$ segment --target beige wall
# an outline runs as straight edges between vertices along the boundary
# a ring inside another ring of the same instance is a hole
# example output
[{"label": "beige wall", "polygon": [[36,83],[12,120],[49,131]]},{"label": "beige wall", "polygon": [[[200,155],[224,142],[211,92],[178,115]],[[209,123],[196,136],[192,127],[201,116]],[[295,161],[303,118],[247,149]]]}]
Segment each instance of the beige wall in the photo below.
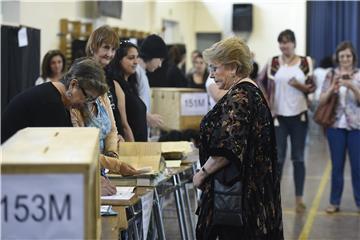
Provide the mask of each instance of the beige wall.
[{"label": "beige wall", "polygon": [[[241,3],[253,3],[253,31],[248,37],[248,44],[256,56],[256,59],[262,67],[269,57],[279,53],[277,41],[278,34],[284,29],[289,28],[294,31],[297,39],[297,52],[300,54],[305,54],[306,40],[306,0],[300,0],[289,1],[279,0],[271,0],[267,1],[256,0],[252,1],[241,1]],[[231,30],[232,20],[232,4],[240,1],[233,1],[225,0],[223,1],[202,1],[196,3],[195,32],[214,32],[219,31],[223,33],[223,37],[235,35]]]},{"label": "beige wall", "polygon": [[[123,13],[122,20],[102,17],[94,19],[90,19],[84,2],[71,0],[61,2],[55,1],[30,2],[8,3],[1,8],[2,12],[1,16],[4,23],[14,25],[21,24],[41,29],[41,57],[50,49],[59,48],[59,39],[57,35],[59,31],[59,19],[64,18],[71,20],[93,21],[95,27],[103,24],[142,31],[146,31],[162,35],[163,20],[170,20],[178,23],[178,42],[186,44],[189,53],[196,48],[196,32],[221,32],[224,37],[233,35],[231,28],[232,5],[235,1],[228,0],[216,1],[203,0],[193,1],[167,0],[169,1],[157,0],[132,1],[128,0],[123,1]],[[279,53],[276,37],[280,31],[289,28],[295,31],[297,39],[297,52],[305,55],[306,25],[306,0],[270,0],[266,1],[260,0],[253,1],[242,1],[242,3],[250,2],[254,4],[253,19],[253,31],[248,37],[248,44],[255,53],[257,61],[262,66],[270,56]],[[190,54],[188,54],[188,66],[190,66]]]},{"label": "beige wall", "polygon": [[102,17],[98,19],[95,25],[97,27],[103,24],[107,24],[111,26],[141,31],[151,31],[152,27],[152,22],[148,20],[151,19],[152,12],[153,6],[152,2],[146,0],[144,1],[124,1],[123,4],[122,15],[122,19],[111,18],[107,17]]},{"label": "beige wall", "polygon": [[59,37],[57,36],[60,31],[60,18],[67,18],[73,20],[79,20],[82,18],[81,11],[81,5],[75,2],[58,2],[54,1],[52,2],[25,2],[21,3],[20,8],[20,23],[24,24],[24,25],[33,27],[41,30],[41,59],[45,54],[48,50],[55,49],[59,49]]}]

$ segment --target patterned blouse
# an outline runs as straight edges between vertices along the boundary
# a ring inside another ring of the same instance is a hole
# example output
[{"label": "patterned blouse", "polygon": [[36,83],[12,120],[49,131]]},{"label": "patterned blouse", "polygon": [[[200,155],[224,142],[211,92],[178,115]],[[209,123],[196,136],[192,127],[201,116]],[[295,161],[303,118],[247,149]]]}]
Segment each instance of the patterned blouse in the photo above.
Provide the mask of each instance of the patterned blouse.
[{"label": "patterned blouse", "polygon": [[[103,141],[103,149],[100,147],[103,153],[111,152],[118,153],[118,141],[117,130],[109,99],[107,95],[107,94],[101,96],[96,100],[98,107],[98,111],[101,104],[102,112],[103,117],[106,111],[107,118],[109,118],[111,129],[110,131],[106,133],[107,134],[102,133],[104,138]],[[74,127],[88,127],[89,121],[86,119],[84,119],[84,110],[82,111],[78,109],[72,108],[70,112],[71,116],[71,120]],[[107,128],[108,126],[104,127]]]},{"label": "patterned blouse", "polygon": [[[332,127],[336,128],[340,127],[340,120],[345,113],[346,125],[347,130],[360,130],[360,102],[357,101],[355,96],[352,90],[346,88],[344,99],[345,97],[345,104],[340,104],[340,100],[338,103],[336,109],[336,120]],[[327,91],[331,84],[332,78],[336,79],[340,78],[340,71],[337,67],[334,71],[334,77],[332,71],[329,71],[324,82],[322,86],[322,93]],[[360,90],[360,73],[359,69],[355,69],[349,81],[352,81],[355,86]]]},{"label": "patterned blouse", "polygon": [[[276,168],[277,160],[275,136],[271,113],[261,92],[256,86],[247,82],[240,82],[231,89],[214,107],[203,119],[200,126],[200,161],[203,166],[210,156],[225,156],[230,163],[231,168],[227,167],[224,169],[230,169],[229,174],[225,173],[226,178],[222,179],[223,183],[237,179],[243,183],[242,203],[243,227],[237,228],[242,239],[283,239],[282,215],[280,193],[280,179]],[[199,218],[196,230],[197,239],[209,239],[214,237],[212,231],[214,226],[212,222],[213,206],[213,177],[209,176],[204,184],[204,189],[198,209]],[[233,172],[238,173],[236,177]]]}]

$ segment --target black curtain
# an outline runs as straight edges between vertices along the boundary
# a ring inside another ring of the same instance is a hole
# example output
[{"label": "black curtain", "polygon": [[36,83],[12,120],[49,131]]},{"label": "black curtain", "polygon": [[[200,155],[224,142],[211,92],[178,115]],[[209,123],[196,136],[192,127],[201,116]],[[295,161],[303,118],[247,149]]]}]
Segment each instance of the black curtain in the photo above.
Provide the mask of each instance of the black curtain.
[{"label": "black curtain", "polygon": [[321,59],[327,56],[331,56],[335,51],[338,44],[344,40],[351,41],[357,51],[358,57],[360,54],[360,33],[359,29],[360,17],[360,1],[307,1],[307,54],[315,59],[318,64]]},{"label": "black curtain", "polygon": [[18,38],[18,31],[22,28],[18,27],[8,26],[2,25],[1,28],[1,111],[3,111],[11,99],[16,95],[26,89],[33,86],[36,80],[39,76],[40,64],[40,30],[31,28],[26,28],[28,41],[28,45],[23,47],[19,47]]}]

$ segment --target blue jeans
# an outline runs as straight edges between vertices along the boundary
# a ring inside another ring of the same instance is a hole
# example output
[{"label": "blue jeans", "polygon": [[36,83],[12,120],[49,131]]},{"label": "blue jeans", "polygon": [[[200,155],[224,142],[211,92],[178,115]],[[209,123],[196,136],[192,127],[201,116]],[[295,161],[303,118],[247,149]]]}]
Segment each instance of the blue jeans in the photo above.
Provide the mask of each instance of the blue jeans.
[{"label": "blue jeans", "polygon": [[287,139],[290,135],[291,147],[291,159],[293,163],[294,174],[295,192],[295,196],[302,196],[304,187],[305,179],[305,174],[304,153],[307,130],[308,121],[306,112],[305,112],[295,116],[286,117],[282,116],[277,116],[277,119],[280,125],[275,127],[276,141],[277,145],[278,159],[278,168],[280,176],[281,177],[286,156],[287,146]]},{"label": "blue jeans", "polygon": [[356,205],[360,208],[360,130],[350,130],[335,128],[328,128],[327,131],[327,135],[332,163],[331,193],[330,194],[330,204],[338,206],[340,205],[344,182],[344,168],[346,156],[347,151],[349,156],[351,169],[352,182],[354,197]]}]

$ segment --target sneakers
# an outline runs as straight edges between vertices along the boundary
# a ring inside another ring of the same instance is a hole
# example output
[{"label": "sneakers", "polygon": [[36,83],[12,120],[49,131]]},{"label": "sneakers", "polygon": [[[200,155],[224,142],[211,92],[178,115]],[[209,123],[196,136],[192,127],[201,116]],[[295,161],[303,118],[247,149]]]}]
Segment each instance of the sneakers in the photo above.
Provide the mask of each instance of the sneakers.
[{"label": "sneakers", "polygon": [[297,214],[298,213],[304,213],[306,209],[306,205],[302,202],[298,202],[300,203],[297,203],[295,209]]},{"label": "sneakers", "polygon": [[329,214],[333,214],[340,211],[340,210],[339,206],[331,205],[329,205],[325,210],[325,212]]}]

